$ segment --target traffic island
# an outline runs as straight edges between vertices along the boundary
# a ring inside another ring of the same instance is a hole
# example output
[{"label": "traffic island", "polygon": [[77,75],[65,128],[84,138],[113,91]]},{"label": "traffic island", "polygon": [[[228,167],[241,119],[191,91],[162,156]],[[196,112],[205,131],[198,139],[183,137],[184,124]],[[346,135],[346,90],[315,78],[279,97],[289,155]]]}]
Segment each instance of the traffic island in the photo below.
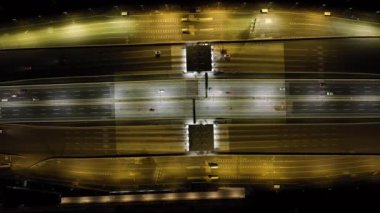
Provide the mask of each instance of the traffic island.
[{"label": "traffic island", "polygon": [[202,152],[213,152],[214,150],[214,128],[212,124],[208,124],[206,125],[190,125],[188,126],[189,130],[189,141],[190,145],[189,146],[189,151]]},{"label": "traffic island", "polygon": [[203,42],[199,42],[195,44],[188,44],[186,47],[186,62],[187,72],[195,72],[193,71],[199,72],[204,71],[208,71],[212,70],[212,64],[211,45],[208,43]]}]

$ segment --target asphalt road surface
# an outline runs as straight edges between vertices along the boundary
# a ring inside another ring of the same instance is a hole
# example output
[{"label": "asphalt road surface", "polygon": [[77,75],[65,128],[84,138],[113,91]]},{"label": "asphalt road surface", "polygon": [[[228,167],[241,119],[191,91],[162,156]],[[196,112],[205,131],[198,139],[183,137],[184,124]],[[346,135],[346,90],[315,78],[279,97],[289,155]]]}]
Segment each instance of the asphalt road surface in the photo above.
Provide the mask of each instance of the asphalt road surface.
[{"label": "asphalt road surface", "polygon": [[188,144],[185,125],[164,125],[114,126],[82,127],[62,127],[50,125],[42,126],[14,125],[5,125],[0,127],[7,133],[1,136],[2,146],[1,144],[0,153],[5,153],[29,156],[33,154],[42,158],[49,156],[67,156],[71,157],[88,156],[127,155],[146,154],[157,154],[184,153],[188,148]]},{"label": "asphalt road surface", "polygon": [[[257,11],[250,12],[235,10],[209,10],[201,13],[190,19],[189,13],[179,12],[163,12],[123,17],[110,17],[76,18],[74,22],[71,20],[60,24],[35,27],[31,26],[10,31],[3,31],[0,40],[0,48],[28,48],[56,46],[92,45],[99,44],[125,44],[144,43],[148,41],[153,43],[164,42],[210,40],[266,39],[281,38],[315,37],[338,36],[380,36],[379,24],[334,17],[324,17],[322,12],[318,13],[311,12],[273,11],[267,14],[261,14]],[[190,21],[182,21],[186,17]]]},{"label": "asphalt road surface", "polygon": [[210,79],[208,86],[208,98],[204,98],[206,94],[204,78],[200,77],[174,80],[135,81],[75,84],[20,86],[9,86],[1,88],[0,93],[2,99],[0,112],[1,122],[57,121],[116,120],[182,119],[186,123],[192,119],[192,99],[196,98],[196,115],[198,119],[235,118],[274,118],[347,117],[378,117],[380,112],[380,101],[378,97],[379,82],[375,80],[332,80],[283,80],[277,79],[269,80]]},{"label": "asphalt road surface", "polygon": [[[214,44],[214,64],[213,69],[227,73],[275,73],[279,74],[294,73],[315,73],[322,74],[320,78],[323,78],[323,74],[332,73],[349,74],[347,73],[375,74],[379,73],[375,62],[380,60],[378,53],[380,44],[378,39],[330,39],[326,40],[293,41],[277,42],[240,43]],[[225,60],[222,56],[220,52],[222,48],[227,49],[228,54],[230,54],[230,60]]]},{"label": "asphalt road surface", "polygon": [[223,153],[233,152],[238,153],[322,153],[362,153],[367,154],[371,153],[375,154],[380,152],[380,147],[378,143],[379,125],[375,123],[353,124],[325,124],[277,124],[255,125],[250,124],[240,125],[226,124],[228,125],[217,125],[215,131],[215,142],[218,148],[218,152]]},{"label": "asphalt road surface", "polygon": [[[2,68],[0,80],[9,80],[30,79],[41,78],[71,76],[108,75],[115,75],[119,74],[130,75],[174,74],[183,72],[185,64],[184,46],[178,45],[168,46],[115,47],[82,48],[56,49],[24,50],[12,50],[0,52],[0,65]],[[155,51],[160,51],[162,56],[155,58]]]},{"label": "asphalt road surface", "polygon": [[[26,85],[0,87],[1,163],[9,161],[13,172],[32,178],[55,181],[68,186],[110,190],[134,190],[142,188],[180,188],[191,182],[218,183],[224,185],[249,184],[264,184],[271,188],[276,184],[328,186],[336,181],[351,183],[378,181],[379,169],[378,123],[359,123],[360,118],[380,118],[379,82],[375,80],[337,79],[268,79],[252,80],[210,78],[206,89],[203,74],[183,74],[182,78],[162,80],[119,81],[117,75],[181,74],[185,69],[183,45],[137,46],[81,49],[83,48],[23,50],[17,51],[8,50],[0,52],[1,80],[14,80],[28,78],[90,75],[109,75],[115,77],[114,81],[99,83],[78,83],[58,84]],[[323,16],[317,13],[303,12],[294,13],[281,11],[265,14],[218,10],[205,12],[193,17],[186,13],[160,13],[123,17],[99,17],[38,29],[30,27],[9,32],[1,31],[0,47],[4,49],[105,44],[141,44],[147,41],[157,43],[208,40],[231,40],[342,36],[380,36],[379,24]],[[336,39],[222,44],[216,43],[213,47],[213,70],[229,73],[320,73],[350,73],[375,74],[379,71],[374,64],[378,61],[378,39]],[[192,99],[195,99],[196,122],[201,123],[213,123],[217,120],[240,119],[306,118],[348,118],[352,123],[342,125],[328,124],[270,124],[265,125],[221,124],[215,125],[216,154],[188,153],[188,134],[186,124],[192,123]],[[87,127],[40,125],[44,122],[111,121],[115,125]],[[153,122],[145,125],[124,126],[121,121],[141,121]],[[225,60],[219,53],[222,48],[227,48],[232,60]],[[154,120],[164,120],[167,125],[153,125]],[[208,162],[218,163],[218,168],[208,167]],[[154,57],[154,50],[161,50],[161,57]],[[171,120],[183,120],[182,124],[171,124]],[[30,122],[38,122],[40,126],[31,126]],[[155,154],[168,156],[149,156]],[[13,123],[29,123],[23,125]]]},{"label": "asphalt road surface", "polygon": [[[363,182],[369,182],[378,180],[378,172],[380,168],[379,157],[375,156],[356,156],[318,155],[314,156],[302,155],[214,155],[212,156],[177,156],[155,157],[109,158],[80,159],[76,158],[67,159],[61,158],[49,159],[33,165],[25,172],[29,176],[54,181],[62,181],[73,187],[87,187],[108,190],[133,190],[154,187],[154,189],[183,187],[186,183],[197,182],[207,182],[230,185],[245,184],[262,184],[272,188],[274,184],[298,186],[309,186],[328,187],[338,180],[342,183]],[[205,162],[213,162],[218,163],[218,169],[213,169],[207,166]],[[209,174],[218,176],[219,180],[206,180]]]},{"label": "asphalt road surface", "polygon": [[[300,41],[290,41],[280,42],[276,41],[235,43],[213,43],[213,49],[212,70],[232,74],[276,74],[282,77],[289,73],[308,74],[319,74],[319,78],[324,78],[324,74],[370,74],[374,75],[379,73],[375,62],[380,60],[378,55],[380,44],[378,39],[372,38],[370,39],[335,39]],[[160,76],[180,75],[186,71],[186,56],[185,45],[152,45],[148,46],[106,47],[74,48],[61,48],[30,50],[14,50],[0,51],[0,65],[2,69],[0,73],[0,80],[5,81],[27,79],[33,79],[54,77],[93,76],[104,75],[143,76],[162,75]],[[231,58],[227,61],[221,54],[221,49],[226,49]],[[161,51],[160,57],[155,57],[155,51]]]},{"label": "asphalt road surface", "polygon": [[[146,154],[150,155],[157,154],[184,154],[188,150],[187,125],[163,125],[117,126],[81,127],[38,126],[18,125],[2,125],[1,128],[8,133],[1,137],[2,143],[0,153],[5,153],[29,156],[34,155],[44,158],[55,156],[75,157],[86,156],[92,157],[97,156],[106,156]],[[328,124],[323,124],[219,124],[215,126],[214,144],[218,153],[249,153],[254,154],[279,153],[343,154],[374,154],[379,153],[380,147],[377,141],[380,125],[376,123],[338,124]]]}]

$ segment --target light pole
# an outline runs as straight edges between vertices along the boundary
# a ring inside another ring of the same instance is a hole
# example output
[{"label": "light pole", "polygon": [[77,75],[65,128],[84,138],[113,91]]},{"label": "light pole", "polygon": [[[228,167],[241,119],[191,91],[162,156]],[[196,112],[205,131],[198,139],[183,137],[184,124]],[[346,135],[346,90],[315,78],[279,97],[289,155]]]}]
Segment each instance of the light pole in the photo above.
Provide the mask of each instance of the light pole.
[{"label": "light pole", "polygon": [[205,98],[208,98],[208,74],[206,71],[205,76]]}]

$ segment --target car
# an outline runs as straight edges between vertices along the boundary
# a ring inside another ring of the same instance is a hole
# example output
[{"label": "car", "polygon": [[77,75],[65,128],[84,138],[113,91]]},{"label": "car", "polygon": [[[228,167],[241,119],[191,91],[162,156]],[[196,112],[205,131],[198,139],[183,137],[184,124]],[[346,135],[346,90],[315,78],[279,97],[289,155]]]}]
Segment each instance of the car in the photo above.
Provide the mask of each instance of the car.
[{"label": "car", "polygon": [[0,134],[4,134],[6,132],[2,129],[0,129]]},{"label": "car", "polygon": [[218,175],[214,175],[210,174],[211,175],[207,175],[207,180],[211,181],[214,180],[218,180],[219,178],[219,176]]},{"label": "car", "polygon": [[327,96],[331,96],[335,94],[332,93],[334,92],[328,91],[326,93]]},{"label": "car", "polygon": [[40,100],[36,97],[32,97],[32,101],[35,102],[35,101],[39,101]]},{"label": "car", "polygon": [[2,97],[1,102],[8,102],[8,99],[7,98],[3,98]]},{"label": "car", "polygon": [[324,16],[331,16],[331,12],[329,11],[325,11],[324,14]]},{"label": "car", "polygon": [[287,89],[284,87],[280,87],[279,90],[281,91],[285,91]]},{"label": "car", "polygon": [[161,55],[161,51],[158,50],[154,52],[156,58],[159,58]]},{"label": "car", "polygon": [[24,68],[25,71],[29,71],[32,70],[32,66],[28,65],[25,65]]},{"label": "car", "polygon": [[183,34],[190,34],[190,30],[187,28],[183,28],[182,31]]},{"label": "car", "polygon": [[210,168],[213,169],[217,169],[218,168],[218,164],[213,162],[209,162],[207,163]]},{"label": "car", "polygon": [[281,104],[283,105],[278,105],[274,106],[274,109],[277,111],[285,111],[287,107],[286,106],[285,104]]},{"label": "car", "polygon": [[264,13],[265,14],[269,12],[269,9],[265,8],[261,8],[263,9],[260,9],[260,13]]},{"label": "car", "polygon": [[228,54],[224,54],[223,57],[225,61],[230,61],[231,60],[231,56]]},{"label": "car", "polygon": [[197,42],[196,44],[200,46],[206,46],[210,45],[209,42]]}]

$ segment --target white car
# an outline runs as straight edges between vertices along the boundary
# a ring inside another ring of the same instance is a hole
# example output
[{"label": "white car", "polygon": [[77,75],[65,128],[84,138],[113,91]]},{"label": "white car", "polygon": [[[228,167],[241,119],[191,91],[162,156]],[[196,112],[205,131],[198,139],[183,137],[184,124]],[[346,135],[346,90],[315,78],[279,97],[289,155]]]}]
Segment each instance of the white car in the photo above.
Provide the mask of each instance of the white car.
[{"label": "white car", "polygon": [[223,57],[225,61],[230,61],[231,60],[231,56],[228,54],[224,54]]},{"label": "white car", "polygon": [[158,58],[161,56],[161,51],[157,51],[159,50],[155,51],[155,57]]},{"label": "white car", "polygon": [[331,96],[335,94],[332,93],[334,92],[328,91],[326,93],[327,96]]},{"label": "white car", "polygon": [[206,179],[209,181],[216,180],[220,179],[219,178],[219,176],[217,175],[213,175],[209,174],[211,175],[207,175]]}]

